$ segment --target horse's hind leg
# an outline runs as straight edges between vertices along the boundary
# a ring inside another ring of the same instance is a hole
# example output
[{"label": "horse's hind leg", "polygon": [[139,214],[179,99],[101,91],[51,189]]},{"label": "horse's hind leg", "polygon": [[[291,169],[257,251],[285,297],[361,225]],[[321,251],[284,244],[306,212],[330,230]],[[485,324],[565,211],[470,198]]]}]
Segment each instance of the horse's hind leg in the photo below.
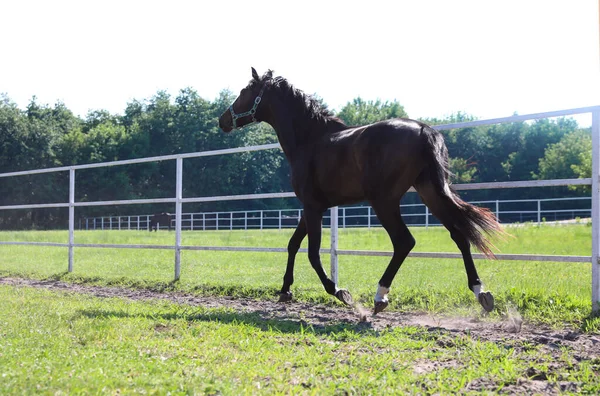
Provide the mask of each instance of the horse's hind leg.
[{"label": "horse's hind leg", "polygon": [[377,201],[371,202],[373,208],[380,222],[387,232],[392,242],[394,251],[393,256],[389,264],[380,280],[374,303],[374,314],[380,312],[387,307],[388,303],[387,295],[389,292],[391,284],[401,265],[409,253],[415,245],[415,241],[408,228],[405,224],[401,217],[399,202],[395,201]]},{"label": "horse's hind leg", "polygon": [[454,216],[460,215],[455,203],[447,196],[438,194],[432,184],[426,182],[420,184],[415,187],[422,200],[434,216],[439,219],[444,226],[450,233],[451,237],[462,254],[467,276],[468,284],[469,289],[474,293],[475,297],[486,311],[491,311],[494,306],[494,300],[491,292],[483,292],[483,287],[478,275],[472,256],[469,242],[465,235],[456,227],[455,223]]}]

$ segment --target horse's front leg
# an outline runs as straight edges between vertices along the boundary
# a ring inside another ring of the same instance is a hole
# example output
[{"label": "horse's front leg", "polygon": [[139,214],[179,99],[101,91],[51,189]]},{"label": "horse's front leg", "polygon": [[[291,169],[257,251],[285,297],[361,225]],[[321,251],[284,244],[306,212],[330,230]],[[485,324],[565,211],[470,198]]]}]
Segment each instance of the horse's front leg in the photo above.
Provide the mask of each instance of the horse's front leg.
[{"label": "horse's front leg", "polygon": [[346,304],[353,304],[353,300],[351,295],[346,289],[338,289],[335,283],[330,279],[328,277],[322,265],[320,258],[320,251],[322,232],[322,220],[323,212],[321,211],[305,208],[304,214],[308,236],[308,258],[313,268],[316,272],[325,289],[329,294],[333,295]]},{"label": "horse's front leg", "polygon": [[293,271],[294,273],[295,258],[303,240],[307,234],[306,223],[304,219],[304,215],[302,215],[299,221],[299,223],[288,244],[288,258],[286,270],[283,280],[283,285],[280,292],[279,301],[283,302],[292,301],[292,295],[290,288],[294,280]]}]

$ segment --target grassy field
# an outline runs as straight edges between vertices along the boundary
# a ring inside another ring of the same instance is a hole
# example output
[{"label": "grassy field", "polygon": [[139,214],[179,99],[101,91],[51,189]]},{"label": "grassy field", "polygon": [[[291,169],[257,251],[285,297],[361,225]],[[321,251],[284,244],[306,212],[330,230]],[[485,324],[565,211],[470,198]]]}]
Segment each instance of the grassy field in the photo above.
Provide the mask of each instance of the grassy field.
[{"label": "grassy field", "polygon": [[465,334],[414,326],[406,326],[376,331],[356,325],[334,323],[321,328],[305,326],[300,322],[263,320],[259,316],[226,309],[193,307],[161,301],[140,302],[117,298],[98,298],[76,293],[59,293],[40,289],[0,286],[0,394],[131,394],[136,393],[181,394],[384,394],[396,393],[441,394],[477,392],[554,393],[561,391],[594,394],[600,393],[600,360],[582,350],[578,352],[525,339],[506,339],[486,340]]},{"label": "grassy field", "polygon": [[[272,299],[275,292],[280,289],[287,255],[280,253],[197,252],[187,251],[182,252],[182,274],[180,282],[173,283],[173,251],[76,248],[74,273],[66,274],[67,252],[65,248],[20,246],[0,246],[0,275],[60,279],[65,281],[147,288],[155,290],[181,290],[193,293],[241,296]],[[589,263],[558,263],[479,260],[477,264],[480,277],[495,296],[498,308],[493,315],[501,315],[511,308],[517,309],[526,320],[559,326],[569,324],[593,330],[597,328],[596,321],[587,320],[590,312],[591,270]],[[462,315],[472,315],[480,310],[466,284],[466,274],[461,260],[408,258],[393,283],[390,310],[446,312]],[[527,225],[507,229],[512,237],[496,243],[500,252],[585,255],[591,255],[591,227],[582,223],[567,226]],[[390,258],[340,256],[339,283],[350,290],[356,298],[369,307],[379,278]],[[292,230],[238,231],[183,232],[183,244],[189,245],[285,247]],[[174,232],[152,233],[141,231],[76,231],[75,243],[174,244]],[[297,261],[293,290],[296,298],[302,301],[336,304],[335,300],[324,292],[304,253],[299,253]],[[339,249],[389,250],[391,246],[387,236],[382,229],[340,229]],[[413,228],[413,233],[417,241],[416,251],[458,251],[444,228]],[[68,236],[64,231],[32,232],[0,232],[0,240],[42,241],[65,242]],[[327,247],[329,235],[326,230],[323,245]],[[327,269],[329,257],[323,254],[323,261]]]},{"label": "grassy field", "polygon": [[[600,320],[590,317],[591,264],[565,263],[478,261],[479,274],[497,299],[497,310],[485,318],[466,286],[466,277],[461,260],[408,259],[403,266],[393,285],[391,311],[425,311],[432,315],[463,316],[485,322],[498,320],[509,311],[518,311],[528,323],[575,327],[592,334],[569,336],[571,330],[531,331],[516,335],[494,330],[479,334],[413,325],[379,328],[333,319],[316,326],[290,314],[285,320],[266,318],[256,311],[189,305],[162,300],[137,301],[121,298],[97,298],[88,294],[4,285],[0,285],[0,394],[121,394],[126,393],[195,394],[342,394],[510,392],[523,394],[568,392],[600,393],[600,361],[594,333],[598,333]],[[272,300],[281,285],[286,256],[280,253],[183,252],[181,281],[173,283],[173,251],[76,248],[74,273],[66,274],[67,256],[66,248],[19,246],[0,246],[0,276],[58,280],[88,285],[119,286],[167,292],[180,291],[200,295],[233,296]],[[579,224],[566,226],[523,226],[507,230],[514,236],[496,244],[502,253],[529,253],[591,255],[591,227]],[[340,284],[369,307],[378,280],[389,258],[340,256]],[[277,231],[184,232],[183,243],[189,245],[285,247],[292,230]],[[174,234],[125,231],[76,232],[76,243],[174,244]],[[324,292],[304,253],[298,255],[294,296],[303,302],[329,304],[337,311],[338,302]],[[389,250],[390,244],[383,230],[340,230],[340,249]],[[457,251],[445,230],[439,228],[413,229],[419,251]],[[67,241],[66,232],[1,232],[0,240]]]}]

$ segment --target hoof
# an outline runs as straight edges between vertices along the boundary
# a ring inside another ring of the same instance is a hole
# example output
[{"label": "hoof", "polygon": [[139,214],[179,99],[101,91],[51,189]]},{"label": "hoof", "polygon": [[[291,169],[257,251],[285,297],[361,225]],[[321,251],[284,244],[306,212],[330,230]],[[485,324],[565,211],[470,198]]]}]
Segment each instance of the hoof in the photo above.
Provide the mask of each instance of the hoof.
[{"label": "hoof", "polygon": [[382,301],[377,301],[375,302],[373,315],[375,315],[380,312],[382,311],[388,306],[389,302],[386,300]]},{"label": "hoof", "polygon": [[347,305],[352,305],[353,303],[353,299],[350,293],[345,289],[340,289],[336,291],[335,296],[337,298],[342,302]]},{"label": "hoof", "polygon": [[493,295],[489,292],[481,292],[478,296],[478,300],[479,302],[486,312],[490,312],[493,310],[494,306],[494,299]]},{"label": "hoof", "polygon": [[292,301],[293,297],[292,293],[288,291],[288,292],[279,293],[279,298],[278,302],[288,302]]}]

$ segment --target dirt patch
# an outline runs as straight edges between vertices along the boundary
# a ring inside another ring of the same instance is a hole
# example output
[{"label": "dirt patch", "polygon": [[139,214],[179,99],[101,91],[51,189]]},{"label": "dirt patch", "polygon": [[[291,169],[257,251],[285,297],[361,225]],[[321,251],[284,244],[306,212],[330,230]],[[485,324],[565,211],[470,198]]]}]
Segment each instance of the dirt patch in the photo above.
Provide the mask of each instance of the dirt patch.
[{"label": "dirt patch", "polygon": [[478,318],[463,318],[423,313],[412,313],[385,311],[376,316],[368,315],[365,321],[361,321],[361,314],[351,308],[330,306],[298,302],[284,303],[273,301],[217,296],[196,296],[191,294],[172,292],[167,293],[148,290],[75,284],[60,281],[2,277],[0,284],[21,287],[31,287],[76,293],[82,293],[102,298],[115,297],[137,300],[163,300],[181,304],[211,308],[226,308],[245,313],[254,313],[266,320],[272,319],[297,322],[318,327],[339,323],[352,324],[366,329],[379,330],[401,326],[421,326],[430,331],[439,331],[459,335],[466,335],[485,341],[505,342],[518,341],[526,341],[528,345],[540,345],[552,350],[557,350],[567,347],[580,359],[600,357],[600,335],[583,333],[573,329],[555,329],[523,322],[516,312],[501,321],[482,320]]},{"label": "dirt patch", "polygon": [[576,347],[581,346],[586,355],[593,354],[600,357],[600,336],[596,334],[588,334],[567,328],[558,330],[547,327],[524,323],[516,313],[501,321],[482,320],[478,318],[464,318],[422,313],[412,313],[385,311],[376,316],[368,315],[365,323],[361,323],[361,314],[350,308],[330,306],[298,302],[282,303],[274,301],[216,296],[197,296],[190,294],[174,292],[165,293],[141,289],[136,289],[75,284],[52,280],[36,280],[20,278],[2,277],[0,283],[6,285],[41,288],[69,292],[89,294],[98,297],[117,297],[135,300],[165,300],[180,304],[210,308],[226,308],[248,313],[257,313],[265,319],[298,320],[314,326],[321,326],[325,324],[344,323],[360,325],[377,330],[402,326],[422,326],[431,331],[437,330],[468,335],[489,341],[510,340],[525,340],[531,343],[542,344],[552,348],[564,346]]}]

